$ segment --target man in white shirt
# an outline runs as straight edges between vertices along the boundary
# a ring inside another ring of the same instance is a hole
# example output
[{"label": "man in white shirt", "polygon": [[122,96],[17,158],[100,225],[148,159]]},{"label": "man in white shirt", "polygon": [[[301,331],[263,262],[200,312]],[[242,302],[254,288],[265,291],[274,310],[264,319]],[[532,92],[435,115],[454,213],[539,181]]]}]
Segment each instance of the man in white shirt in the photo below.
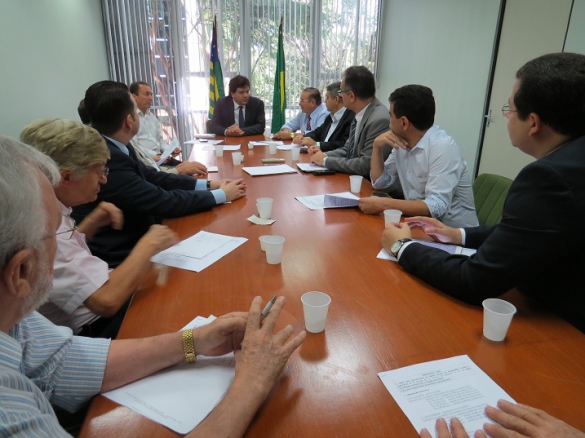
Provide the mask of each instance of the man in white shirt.
[{"label": "man in white shirt", "polygon": [[[390,96],[390,130],[378,136],[374,142],[371,160],[370,173],[372,184],[375,189],[397,189],[403,193],[405,199],[383,198],[375,196],[360,199],[359,209],[368,214],[377,214],[386,209],[398,209],[406,216],[431,216],[453,227],[469,227],[478,225],[471,182],[466,163],[458,146],[448,134],[437,126],[433,126],[435,111],[435,102],[431,88],[419,85],[408,85],[397,89]],[[382,151],[388,145],[393,147],[392,152],[385,162]]]},{"label": "man in white shirt", "polygon": [[321,101],[321,93],[317,88],[309,87],[302,91],[299,101],[299,105],[301,110],[293,119],[283,125],[280,131],[274,134],[273,138],[283,140],[291,139],[294,133],[298,131],[305,134],[314,130],[323,124],[328,114],[327,107]]},{"label": "man in white shirt", "polygon": [[[350,128],[351,124],[355,117],[355,113],[344,106],[341,94],[341,82],[337,81],[326,86],[325,100],[325,104],[329,113],[323,124],[312,131],[305,134],[297,134],[293,140],[293,143],[308,147],[312,146],[316,146],[324,152],[333,150],[343,146],[349,137]],[[306,148],[301,150],[306,152]]]},{"label": "man in white shirt", "polygon": [[[157,163],[160,159],[161,155],[167,147],[167,143],[164,139],[160,122],[150,111],[153,101],[153,91],[148,83],[141,81],[136,81],[131,84],[129,89],[137,105],[140,122],[139,130],[133,140]],[[176,165],[181,163],[170,156],[164,163],[168,165]],[[181,152],[181,147],[177,147],[171,155],[175,156]]]}]

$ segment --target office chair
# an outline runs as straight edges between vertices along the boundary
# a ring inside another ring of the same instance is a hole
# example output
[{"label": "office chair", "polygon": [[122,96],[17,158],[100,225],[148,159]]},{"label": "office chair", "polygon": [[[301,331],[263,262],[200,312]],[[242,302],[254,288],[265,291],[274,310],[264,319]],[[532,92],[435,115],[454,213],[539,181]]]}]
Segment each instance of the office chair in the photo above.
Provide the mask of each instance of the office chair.
[{"label": "office chair", "polygon": [[494,225],[500,222],[502,215],[504,202],[511,184],[513,181],[505,177],[493,174],[483,174],[478,176],[473,184],[473,189],[475,204],[478,220],[480,225]]}]

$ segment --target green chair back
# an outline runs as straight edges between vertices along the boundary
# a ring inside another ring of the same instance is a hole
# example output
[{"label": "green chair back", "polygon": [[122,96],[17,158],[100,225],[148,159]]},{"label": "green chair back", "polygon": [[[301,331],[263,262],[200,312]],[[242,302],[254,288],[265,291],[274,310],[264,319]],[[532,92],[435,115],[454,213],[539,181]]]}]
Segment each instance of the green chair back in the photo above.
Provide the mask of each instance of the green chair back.
[{"label": "green chair back", "polygon": [[506,197],[510,187],[513,181],[505,177],[492,174],[482,174],[477,177],[473,185],[473,190],[475,201],[475,205],[479,223],[481,225],[494,225],[500,222],[502,215],[503,208]]}]

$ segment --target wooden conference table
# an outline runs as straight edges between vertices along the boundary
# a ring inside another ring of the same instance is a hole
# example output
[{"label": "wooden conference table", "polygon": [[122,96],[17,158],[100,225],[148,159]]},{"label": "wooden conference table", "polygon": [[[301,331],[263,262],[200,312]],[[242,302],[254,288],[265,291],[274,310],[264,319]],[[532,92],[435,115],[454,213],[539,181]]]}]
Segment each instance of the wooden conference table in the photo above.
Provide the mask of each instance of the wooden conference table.
[{"label": "wooden conference table", "polygon": [[[349,191],[348,175],[316,176],[300,173],[252,178],[238,166],[232,166],[231,152],[225,152],[222,159],[195,146],[190,158],[211,165],[219,165],[219,173],[210,173],[210,179],[243,178],[247,185],[247,197],[203,213],[164,222],[184,239],[201,230],[249,238],[247,242],[200,273],[172,269],[166,286],[157,287],[151,277],[133,299],[118,338],[144,337],[178,330],[198,315],[220,315],[235,310],[247,310],[253,297],[261,294],[266,300],[279,293],[288,299],[278,325],[292,324],[298,331],[304,327],[301,294],[314,290],[327,292],[332,298],[325,333],[308,335],[304,343],[291,357],[281,379],[255,417],[246,434],[250,437],[417,437],[417,433],[377,376],[379,372],[427,361],[466,354],[515,400],[542,408],[578,428],[585,429],[585,336],[565,322],[528,302],[513,290],[505,296],[519,308],[505,341],[499,344],[482,337],[482,310],[451,299],[404,272],[398,264],[377,259],[384,222],[383,216],[364,215],[356,209],[334,209],[310,211],[294,197]],[[177,434],[99,395],[93,402],[81,433],[81,437],[173,437]],[[282,265],[268,265],[257,238],[265,234],[277,234],[286,237]],[[273,217],[277,221],[271,226],[254,225],[245,219],[256,213],[255,200],[260,197],[274,197]],[[226,139],[229,144],[242,144],[245,166],[261,165],[261,157],[269,157],[267,146],[247,149],[247,141],[265,139],[258,136]],[[294,167],[290,152],[278,150],[277,155]],[[365,180],[360,195],[369,196],[372,186]],[[308,162],[308,155],[301,155],[301,162]]]}]

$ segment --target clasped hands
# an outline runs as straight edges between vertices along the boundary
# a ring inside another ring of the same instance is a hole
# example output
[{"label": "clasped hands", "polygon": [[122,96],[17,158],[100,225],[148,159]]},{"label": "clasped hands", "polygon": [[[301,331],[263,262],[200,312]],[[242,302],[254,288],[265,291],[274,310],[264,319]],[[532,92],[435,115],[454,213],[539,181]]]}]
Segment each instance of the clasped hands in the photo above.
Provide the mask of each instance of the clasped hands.
[{"label": "clasped hands", "polygon": [[234,124],[230,126],[225,130],[225,136],[241,136],[245,135],[244,131],[240,128],[238,124]]}]

